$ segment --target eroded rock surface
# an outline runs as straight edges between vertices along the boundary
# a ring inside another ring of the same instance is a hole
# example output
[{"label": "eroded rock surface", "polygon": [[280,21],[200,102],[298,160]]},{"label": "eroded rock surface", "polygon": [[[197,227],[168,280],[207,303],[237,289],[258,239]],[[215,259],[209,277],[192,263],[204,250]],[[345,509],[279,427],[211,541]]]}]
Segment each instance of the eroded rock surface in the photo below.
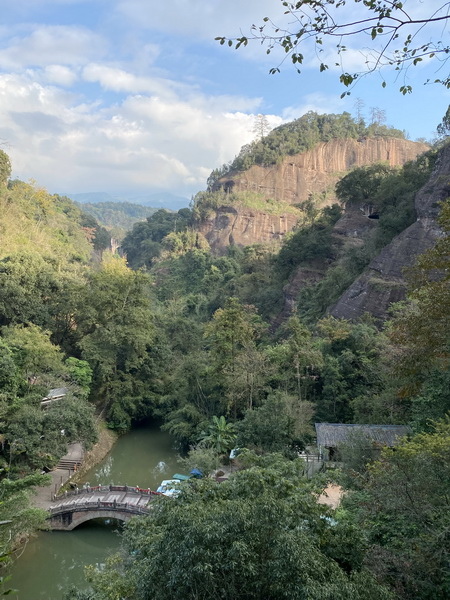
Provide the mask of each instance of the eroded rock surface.
[{"label": "eroded rock surface", "polygon": [[403,273],[404,269],[414,264],[418,256],[434,245],[435,241],[443,234],[436,221],[439,211],[439,202],[449,197],[450,193],[450,144],[442,150],[430,179],[416,195],[415,204],[418,220],[401,233],[374,258],[365,271],[346,291],[329,312],[335,317],[355,320],[367,312],[371,314],[379,321],[385,321],[390,303],[405,299],[406,285]]},{"label": "eroded rock surface", "polygon": [[403,165],[429,149],[426,144],[395,138],[380,137],[376,138],[364,138],[359,141],[354,139],[336,140],[318,144],[312,149],[301,154],[285,157],[280,164],[268,167],[254,166],[245,171],[223,177],[215,185],[214,189],[223,189],[231,191],[250,191],[259,193],[268,198],[291,204],[296,204],[308,199],[309,195],[329,190],[333,191],[337,181],[350,169],[379,162],[385,162],[392,166]]},{"label": "eroded rock surface", "polygon": [[[301,154],[285,157],[280,164],[269,167],[254,166],[246,171],[222,177],[213,188],[236,192],[256,192],[273,204],[274,201],[293,205],[301,203],[310,197],[327,191],[326,204],[335,203],[334,187],[337,181],[350,169],[378,162],[386,162],[393,166],[399,166],[425,152],[429,147],[425,144],[401,139],[375,138],[336,140],[319,144],[311,150]],[[245,245],[270,242],[279,240],[296,225],[297,215],[287,212],[275,215],[272,211],[257,210],[236,206],[223,206],[199,225],[199,230],[204,234],[213,250],[220,253],[230,244]]]}]

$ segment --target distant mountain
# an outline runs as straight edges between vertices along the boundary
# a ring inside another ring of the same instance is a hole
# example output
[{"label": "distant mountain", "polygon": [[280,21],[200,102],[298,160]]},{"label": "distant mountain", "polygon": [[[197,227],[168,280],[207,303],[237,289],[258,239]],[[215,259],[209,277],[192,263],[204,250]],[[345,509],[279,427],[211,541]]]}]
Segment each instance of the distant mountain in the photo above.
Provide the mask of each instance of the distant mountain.
[{"label": "distant mountain", "polygon": [[120,203],[124,202],[157,208],[164,208],[172,210],[178,210],[189,206],[190,200],[187,198],[175,195],[168,192],[157,192],[149,194],[123,194],[115,196],[106,192],[88,192],[84,193],[77,193],[73,194],[69,193],[64,194],[76,202],[94,204],[115,202]]},{"label": "distant mountain", "polygon": [[76,202],[77,206],[85,213],[92,215],[97,221],[101,225],[107,229],[115,239],[122,240],[127,231],[131,230],[134,224],[139,221],[143,221],[159,209],[155,207],[145,206],[141,204],[132,204],[127,202],[111,201],[94,203],[88,202]]}]

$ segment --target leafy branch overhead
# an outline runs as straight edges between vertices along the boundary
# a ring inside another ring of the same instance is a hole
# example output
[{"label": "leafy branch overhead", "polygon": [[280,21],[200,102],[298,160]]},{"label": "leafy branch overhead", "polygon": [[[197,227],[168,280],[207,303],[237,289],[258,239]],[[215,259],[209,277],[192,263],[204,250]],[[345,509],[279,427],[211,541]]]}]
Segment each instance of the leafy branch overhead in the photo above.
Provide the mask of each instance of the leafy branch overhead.
[{"label": "leafy branch overhead", "polygon": [[[424,3],[413,0],[403,2],[396,0],[302,0],[291,2],[282,0],[282,12],[277,20],[265,16],[261,25],[251,25],[251,34],[233,38],[221,36],[214,38],[221,43],[237,49],[247,46],[249,42],[258,40],[265,47],[267,55],[278,49],[285,53],[277,65],[269,70],[271,74],[278,73],[286,59],[290,60],[300,74],[302,64],[310,65],[313,59],[317,60],[320,72],[338,67],[340,71],[339,80],[348,89],[363,75],[386,68],[401,72],[422,62],[437,61],[437,69],[441,72],[434,80],[426,79],[424,83],[438,83],[450,88],[450,76],[447,71],[442,74],[449,56],[450,46],[443,39],[447,32],[450,15],[450,2],[445,2],[436,7],[436,2]],[[406,73],[399,92],[406,94],[412,92],[412,86],[407,82]],[[345,67],[356,59],[361,61],[361,69],[351,72]],[[382,77],[382,86],[386,87],[386,81]],[[349,95],[350,91],[345,91],[341,96]]]}]

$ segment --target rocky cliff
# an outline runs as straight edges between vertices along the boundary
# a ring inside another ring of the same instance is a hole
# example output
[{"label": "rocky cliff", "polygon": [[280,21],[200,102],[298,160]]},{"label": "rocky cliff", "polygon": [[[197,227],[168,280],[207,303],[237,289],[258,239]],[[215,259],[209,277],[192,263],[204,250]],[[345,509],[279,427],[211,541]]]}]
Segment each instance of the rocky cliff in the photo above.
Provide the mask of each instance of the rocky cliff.
[{"label": "rocky cliff", "polygon": [[212,249],[216,252],[221,253],[230,245],[246,246],[251,244],[272,242],[282,239],[285,234],[294,228],[300,215],[299,211],[287,212],[277,215],[243,206],[222,206],[216,210],[214,214],[200,224],[199,229],[207,239]]},{"label": "rocky cliff", "polygon": [[[307,200],[311,195],[316,196],[328,191],[325,203],[330,204],[335,202],[334,187],[337,181],[350,169],[376,162],[386,162],[393,166],[399,166],[425,152],[429,147],[424,144],[401,139],[380,137],[374,138],[336,140],[319,144],[311,150],[304,153],[284,158],[280,164],[268,167],[253,166],[246,171],[228,175],[217,181],[213,189],[229,192],[247,192],[256,193],[261,197],[271,203],[271,209],[274,202],[292,206]],[[293,210],[285,211],[281,208],[279,212],[250,209],[243,205],[221,206],[208,218],[201,223],[200,229],[214,250],[220,252],[230,244],[246,245],[274,241],[281,238],[295,226],[298,216]]]},{"label": "rocky cliff", "polygon": [[436,221],[439,210],[439,202],[449,197],[450,193],[450,145],[446,145],[440,153],[434,170],[430,179],[416,195],[415,204],[418,220],[400,234],[375,257],[364,272],[347,290],[329,312],[335,317],[353,320],[368,312],[381,322],[386,318],[389,305],[404,298],[406,286],[403,274],[404,268],[413,265],[418,255],[432,246],[442,233]]}]

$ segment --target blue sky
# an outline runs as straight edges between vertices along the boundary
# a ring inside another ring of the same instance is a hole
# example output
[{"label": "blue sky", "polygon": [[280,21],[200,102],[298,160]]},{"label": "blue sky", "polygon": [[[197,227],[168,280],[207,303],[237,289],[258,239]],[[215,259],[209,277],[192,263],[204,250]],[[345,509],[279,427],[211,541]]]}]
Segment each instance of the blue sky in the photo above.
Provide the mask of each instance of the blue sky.
[{"label": "blue sky", "polygon": [[[221,46],[213,39],[219,35],[233,36],[249,32],[251,23],[260,23],[265,15],[281,18],[281,0],[18,0],[1,2],[0,41],[0,142],[13,161],[13,175],[24,180],[33,179],[53,193],[107,192],[117,195],[168,192],[189,197],[202,189],[211,170],[233,159],[242,145],[252,140],[255,114],[266,114],[272,127],[299,117],[308,111],[356,114],[355,102],[358,97],[364,102],[363,114],[369,121],[372,106],[385,111],[387,123],[407,132],[411,139],[431,139],[450,102],[449,92],[441,85],[422,85],[426,78],[444,76],[449,69],[440,63],[414,67],[407,72],[408,82],[414,86],[414,93],[403,97],[397,90],[405,79],[385,74],[388,85],[383,89],[379,73],[362,78],[349,97],[342,99],[337,69],[319,73],[315,62],[305,64],[301,76],[287,63],[278,76],[267,73],[282,56],[275,53],[268,56],[258,42],[240,51]],[[428,14],[442,3],[432,0],[404,0],[419,15]],[[361,42],[357,40],[346,56],[348,71],[362,66]],[[449,35],[442,23],[422,34],[443,39]],[[361,10],[361,3],[351,6],[352,12]]]}]

